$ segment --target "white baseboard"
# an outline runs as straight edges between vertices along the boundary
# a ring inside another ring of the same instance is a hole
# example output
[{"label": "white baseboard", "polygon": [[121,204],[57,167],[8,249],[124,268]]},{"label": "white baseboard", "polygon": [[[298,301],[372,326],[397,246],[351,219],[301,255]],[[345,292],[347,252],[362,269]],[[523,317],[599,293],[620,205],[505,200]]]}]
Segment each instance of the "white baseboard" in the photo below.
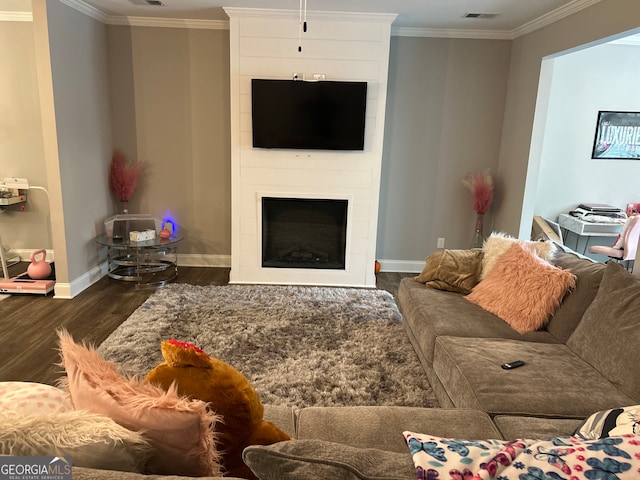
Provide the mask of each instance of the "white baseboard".
[{"label": "white baseboard", "polygon": [[[9,249],[10,255],[15,256],[20,256],[20,261],[25,262],[31,262],[30,257],[33,252],[38,251],[38,249]],[[52,250],[46,249],[46,261],[50,263],[54,261],[54,251]]]},{"label": "white baseboard", "polygon": [[423,269],[425,265],[425,260],[418,260],[414,261],[402,260],[378,259],[381,265],[381,272],[391,272],[414,273],[420,273]]},{"label": "white baseboard", "polygon": [[107,271],[107,265],[106,262],[94,268],[84,274],[68,283],[63,283],[56,281],[54,289],[54,297],[62,299],[71,299],[96,282],[106,275]]},{"label": "white baseboard", "polygon": [[231,264],[231,256],[229,255],[192,254],[178,254],[178,266],[193,267],[213,267],[230,268]]},{"label": "white baseboard", "polygon": [[[54,290],[54,297],[62,299],[71,299],[99,280],[107,274],[107,263],[104,262],[69,283],[62,283],[57,281]],[[178,254],[178,266],[193,267],[209,267],[230,268],[231,264],[231,255],[189,254]],[[380,259],[381,271],[386,272],[419,273],[424,267],[424,260],[409,261],[405,260]],[[12,253],[28,259],[33,250],[12,250]],[[49,258],[49,250],[47,253],[47,261],[51,261]],[[51,252],[51,258],[53,258],[53,252]]]}]

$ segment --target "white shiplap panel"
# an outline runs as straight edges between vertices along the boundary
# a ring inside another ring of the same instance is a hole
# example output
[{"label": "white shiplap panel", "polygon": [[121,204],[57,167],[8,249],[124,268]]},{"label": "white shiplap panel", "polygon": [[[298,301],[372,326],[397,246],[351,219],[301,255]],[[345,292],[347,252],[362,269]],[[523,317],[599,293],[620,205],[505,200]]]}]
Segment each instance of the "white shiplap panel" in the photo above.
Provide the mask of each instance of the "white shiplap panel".
[{"label": "white shiplap panel", "polygon": [[377,60],[380,42],[351,41],[347,42],[336,40],[302,39],[303,52],[298,52],[298,39],[281,38],[245,37],[240,39],[240,56],[255,57],[294,58],[348,60]]},{"label": "white shiplap panel", "polygon": [[256,78],[292,78],[293,73],[305,72],[326,73],[327,79],[338,80],[365,81],[376,81],[379,76],[379,64],[373,61],[361,60],[310,59],[301,57],[296,59],[267,57],[256,58],[252,57],[241,57],[239,63],[239,71],[240,75]]},{"label": "white shiplap panel", "polygon": [[294,172],[286,170],[287,174],[283,175],[281,171],[264,168],[254,168],[242,170],[243,182],[248,185],[293,185],[296,187],[309,187],[321,186],[329,184],[339,187],[362,188],[369,188],[372,183],[371,175],[367,176],[348,171],[345,171],[338,174],[334,171],[320,170],[307,170],[303,172]]},{"label": "white shiplap panel", "polygon": [[368,154],[346,151],[339,154],[329,151],[306,152],[291,151],[254,149],[246,152],[241,161],[241,169],[258,168],[302,170],[311,170],[318,169],[331,170],[338,174],[345,171],[354,171],[369,175],[372,156]]},{"label": "white shiplap panel", "polygon": [[[321,19],[312,12],[307,12],[307,32],[302,34],[302,39],[319,39],[349,41],[372,41],[377,42],[384,41],[383,34],[383,28],[380,24],[356,22],[349,20],[335,20],[328,22]],[[261,18],[247,18],[242,20],[240,30],[240,37],[279,38],[289,38],[297,41],[299,34],[299,22],[298,11],[286,18],[273,18],[266,21]]]}]

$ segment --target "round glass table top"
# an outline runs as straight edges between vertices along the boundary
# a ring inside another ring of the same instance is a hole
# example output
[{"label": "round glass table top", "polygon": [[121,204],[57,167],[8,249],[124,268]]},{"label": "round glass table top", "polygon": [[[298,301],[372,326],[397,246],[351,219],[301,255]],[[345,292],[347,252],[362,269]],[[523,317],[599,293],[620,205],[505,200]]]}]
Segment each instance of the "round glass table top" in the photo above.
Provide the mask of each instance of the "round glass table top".
[{"label": "round glass table top", "polygon": [[182,235],[176,234],[167,239],[160,238],[157,234],[154,239],[136,242],[137,241],[132,241],[128,238],[115,238],[107,236],[107,234],[102,234],[95,238],[95,240],[98,244],[109,247],[135,248],[160,247],[170,246],[179,242],[185,238]]}]

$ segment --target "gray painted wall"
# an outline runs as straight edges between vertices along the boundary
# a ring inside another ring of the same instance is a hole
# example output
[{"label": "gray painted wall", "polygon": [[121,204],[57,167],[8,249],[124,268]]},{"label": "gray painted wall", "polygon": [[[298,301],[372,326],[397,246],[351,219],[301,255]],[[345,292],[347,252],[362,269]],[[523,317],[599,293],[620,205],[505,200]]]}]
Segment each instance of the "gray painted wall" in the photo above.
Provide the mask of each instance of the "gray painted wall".
[{"label": "gray painted wall", "polygon": [[[40,97],[43,104],[42,112],[45,159],[52,217],[53,243],[56,259],[56,295],[72,297],[91,281],[99,263],[98,250],[93,240],[97,233],[103,229],[102,221],[109,212],[108,171],[111,149],[110,108],[105,26],[61,3],[38,0],[34,5],[34,27],[37,32],[37,52],[40,71]],[[43,70],[50,62],[50,73]],[[45,79],[44,73],[49,73],[50,77]]]},{"label": "gray painted wall", "polygon": [[[473,210],[471,196],[461,182],[468,172],[490,170],[496,173],[509,66],[511,41],[392,37],[388,102],[385,134],[377,256],[384,264],[392,261],[400,267],[415,268],[427,254],[435,250],[438,236],[445,238],[445,247],[453,249],[470,247],[476,216]],[[491,230],[491,217],[488,213],[486,220],[486,232]]]}]

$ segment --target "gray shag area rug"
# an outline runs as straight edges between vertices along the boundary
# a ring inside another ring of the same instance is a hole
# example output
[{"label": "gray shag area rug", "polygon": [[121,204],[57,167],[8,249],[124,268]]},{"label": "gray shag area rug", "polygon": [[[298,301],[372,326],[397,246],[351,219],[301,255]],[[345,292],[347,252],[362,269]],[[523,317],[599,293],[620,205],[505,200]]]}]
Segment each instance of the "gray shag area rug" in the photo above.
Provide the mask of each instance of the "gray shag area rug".
[{"label": "gray shag area rug", "polygon": [[158,290],[107,338],[97,349],[105,358],[115,362],[127,372],[143,376],[163,360],[160,347],[160,341],[174,339],[191,343],[238,369],[250,380],[265,404],[296,406],[396,405],[428,407],[438,407],[437,402],[424,372],[402,326],[402,318],[391,294],[386,291],[348,288],[309,287],[260,285],[198,286],[182,284],[172,284]]}]

